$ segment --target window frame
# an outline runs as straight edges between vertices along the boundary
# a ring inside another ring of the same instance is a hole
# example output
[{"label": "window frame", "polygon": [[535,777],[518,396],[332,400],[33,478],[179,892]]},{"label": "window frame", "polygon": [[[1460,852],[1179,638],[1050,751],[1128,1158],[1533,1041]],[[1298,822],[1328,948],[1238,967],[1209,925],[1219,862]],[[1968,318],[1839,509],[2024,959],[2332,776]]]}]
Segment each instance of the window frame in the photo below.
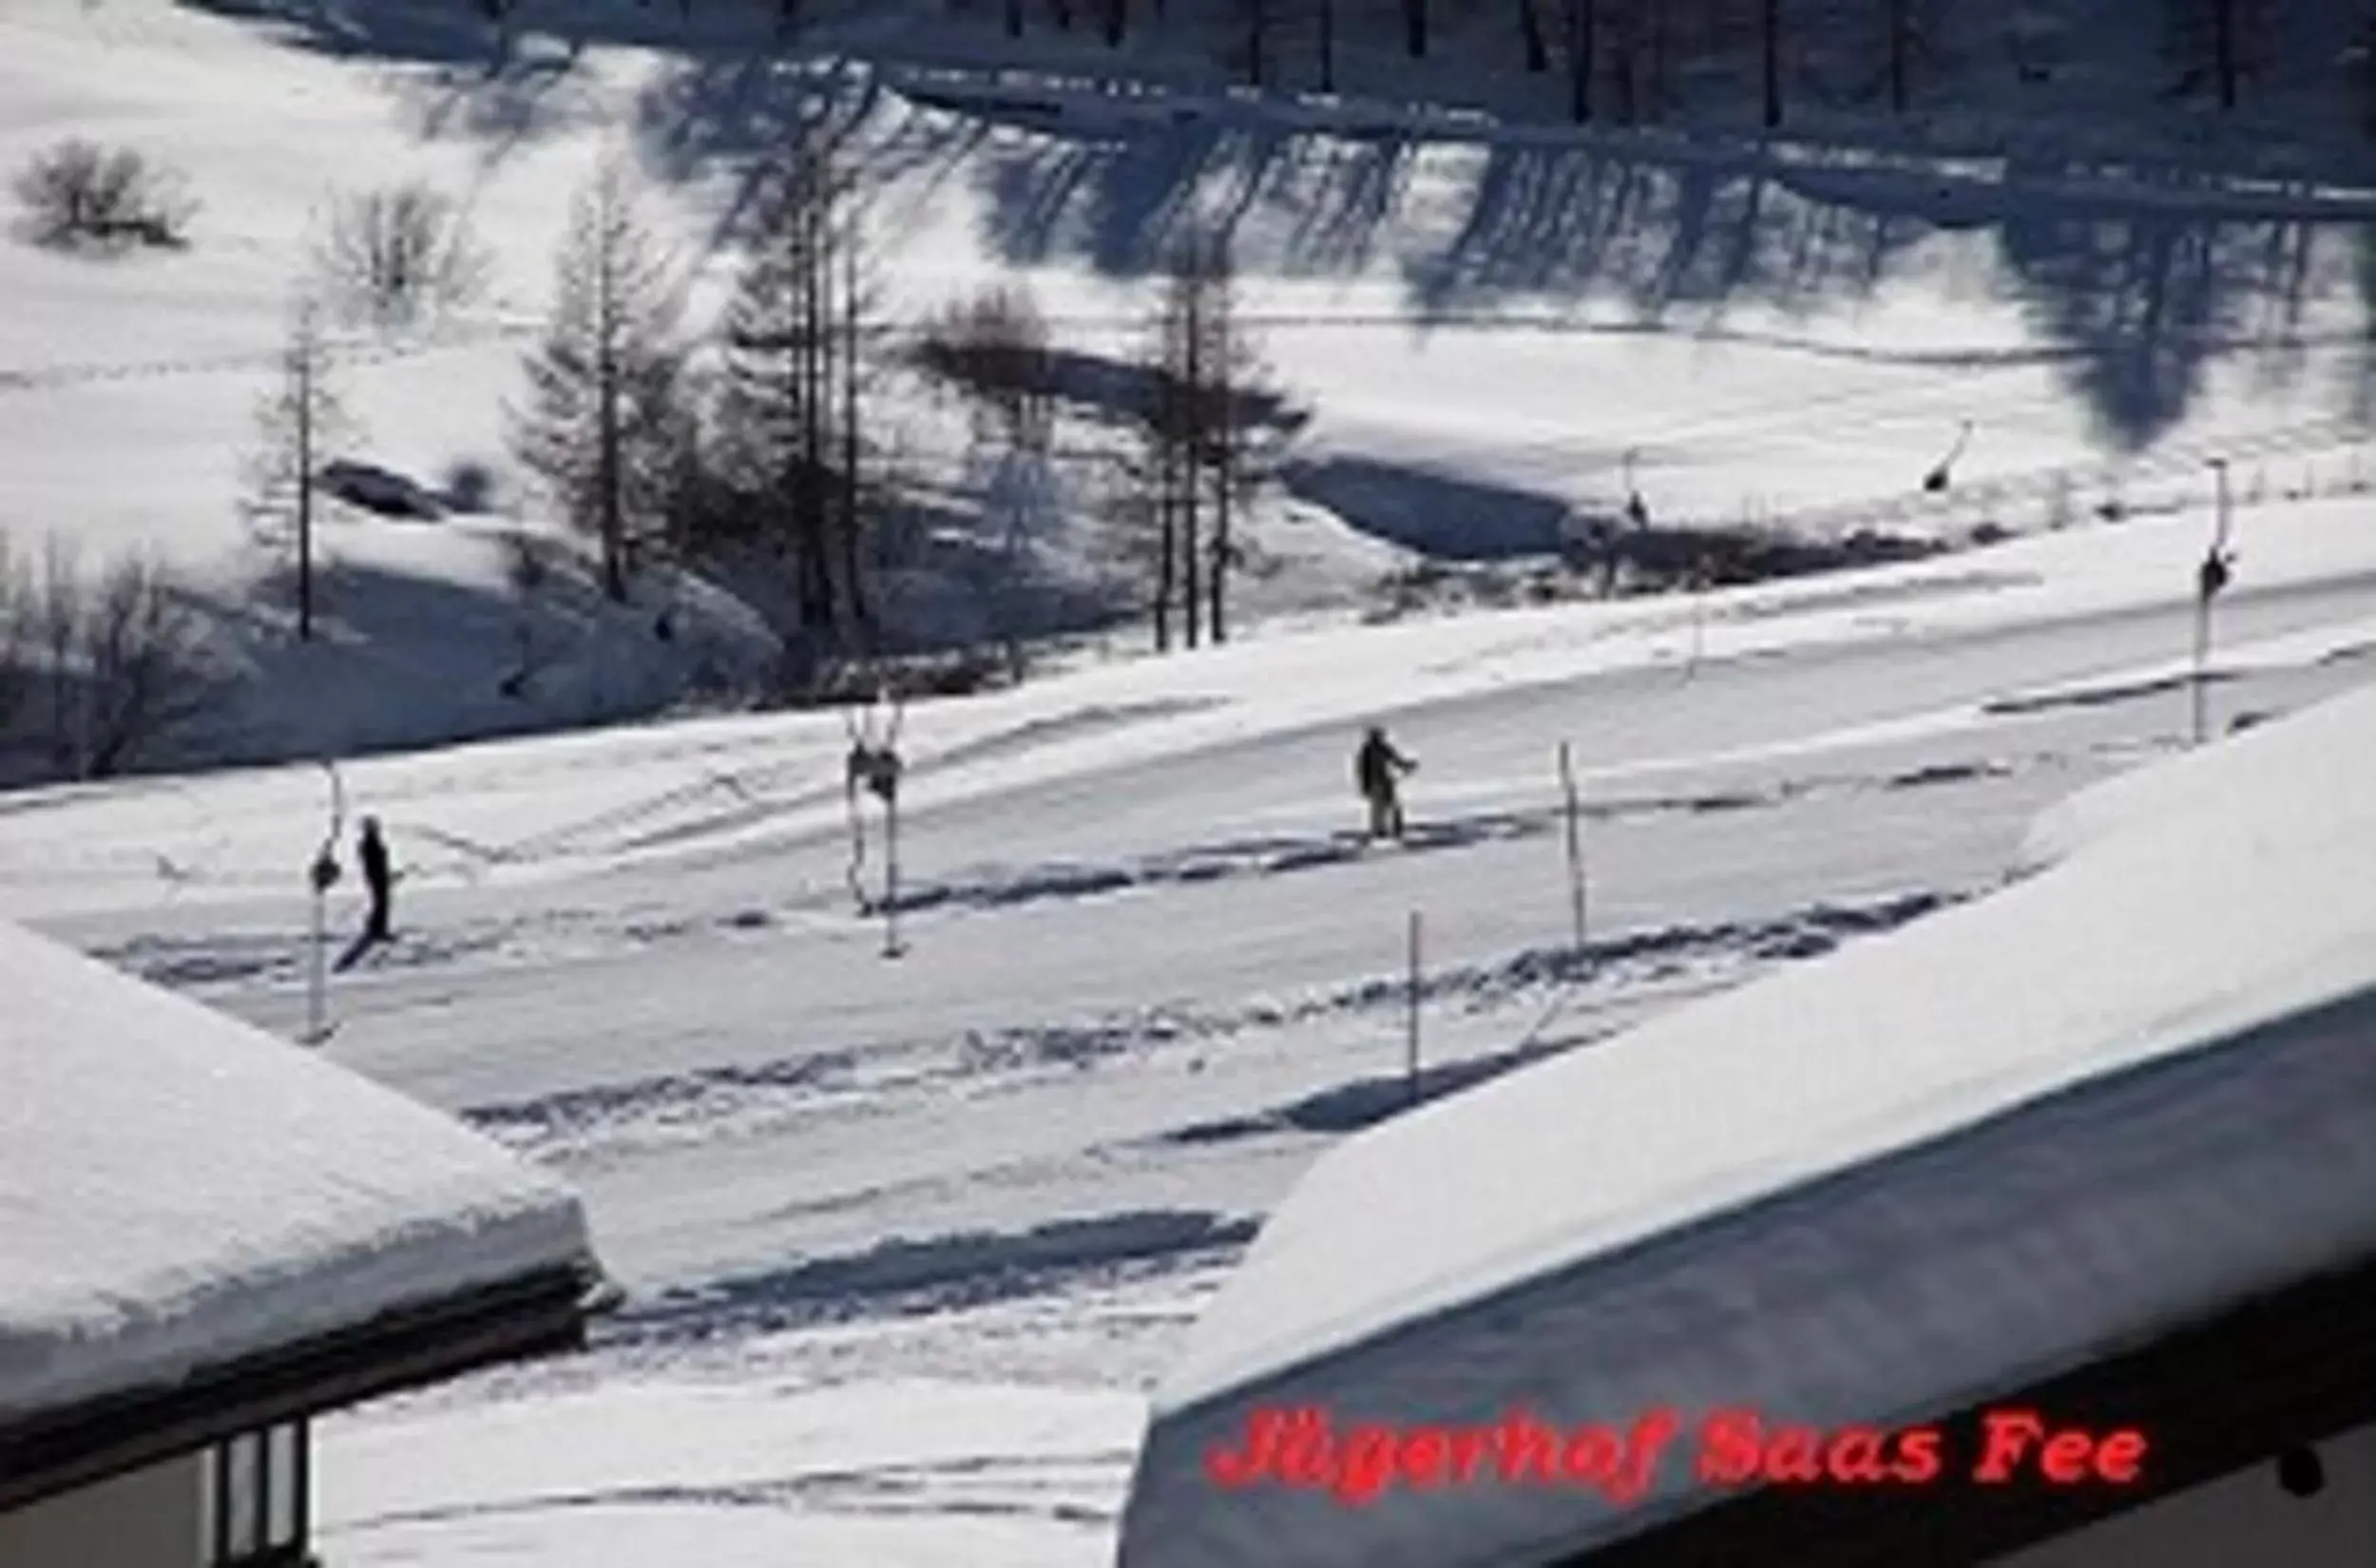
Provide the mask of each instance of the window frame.
[{"label": "window frame", "polygon": [[[201,1568],[316,1568],[310,1550],[311,1510],[310,1423],[302,1419],[238,1433],[201,1451],[201,1535],[199,1558]],[[250,1495],[243,1499],[244,1518],[254,1520],[256,1539],[252,1548],[234,1552],[231,1539],[235,1482],[234,1447],[253,1444],[255,1460],[247,1474]],[[274,1463],[281,1433],[287,1433],[284,1469]],[[289,1529],[276,1539],[275,1523],[285,1522]]]}]

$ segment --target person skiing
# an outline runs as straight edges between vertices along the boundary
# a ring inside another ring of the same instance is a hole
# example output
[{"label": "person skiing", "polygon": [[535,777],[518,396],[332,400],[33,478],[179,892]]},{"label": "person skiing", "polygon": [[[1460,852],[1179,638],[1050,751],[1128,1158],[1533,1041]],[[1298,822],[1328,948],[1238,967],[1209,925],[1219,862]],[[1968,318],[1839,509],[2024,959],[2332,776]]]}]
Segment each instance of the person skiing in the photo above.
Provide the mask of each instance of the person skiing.
[{"label": "person skiing", "polygon": [[1404,831],[1404,819],[1396,787],[1399,775],[1417,771],[1417,763],[1397,751],[1389,739],[1383,726],[1370,726],[1355,759],[1356,782],[1369,809],[1369,835],[1372,840],[1383,834],[1401,840]]},{"label": "person skiing", "polygon": [[365,945],[388,941],[392,937],[390,906],[392,878],[388,852],[376,816],[366,815],[361,821],[357,848],[357,858],[370,898],[369,913],[363,938]]}]

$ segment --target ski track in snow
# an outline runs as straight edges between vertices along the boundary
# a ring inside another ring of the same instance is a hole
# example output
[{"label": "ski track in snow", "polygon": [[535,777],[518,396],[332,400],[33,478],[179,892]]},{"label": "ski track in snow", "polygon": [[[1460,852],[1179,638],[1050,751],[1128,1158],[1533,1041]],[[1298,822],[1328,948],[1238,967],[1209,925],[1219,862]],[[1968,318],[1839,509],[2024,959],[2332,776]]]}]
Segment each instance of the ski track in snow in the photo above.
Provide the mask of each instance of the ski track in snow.
[{"label": "ski track in snow", "polygon": [[[1563,831],[1563,809],[1551,806],[1523,811],[1492,811],[1413,821],[1400,845],[1374,845],[1357,832],[1270,834],[1213,841],[1116,860],[975,866],[903,887],[895,907],[903,914],[959,911],[992,912],[1026,906],[1337,868],[1386,855],[1424,854],[1548,836]],[[537,965],[595,958],[617,948],[703,938],[745,938],[834,917],[851,908],[847,889],[836,885],[776,905],[698,913],[647,905],[634,910],[568,908],[439,927],[431,934],[409,933],[373,957],[373,971],[421,971],[469,964]],[[1964,784],[2071,765],[2069,755],[2050,750],[1873,774],[1813,774],[1753,787],[1595,798],[1580,805],[1579,816],[1586,825],[1775,808],[1808,798]],[[153,983],[200,992],[246,985],[301,985],[305,981],[304,932],[294,927],[268,927],[204,936],[145,934],[90,949],[94,955]],[[1991,707],[2007,716],[2092,703],[2084,693],[2035,698],[2008,698]],[[2115,695],[2145,697],[2171,689],[2157,680]],[[2130,755],[2136,748],[2123,743],[2101,750]]]},{"label": "ski track in snow", "polygon": [[[1734,985],[1758,968],[1828,952],[1849,940],[1895,928],[1969,894],[1919,890],[1855,903],[1819,904],[1777,919],[1618,932],[1584,948],[1529,949],[1495,963],[1459,967],[1430,978],[1422,999],[1488,1008],[1549,993],[1557,1000],[1517,1047],[1428,1064],[1415,1081],[1399,1073],[1343,1078],[1251,1114],[1181,1122],[1149,1136],[1033,1154],[967,1169],[838,1191],[776,1211],[774,1220],[929,1207],[960,1192],[1060,1190],[1080,1169],[1162,1162],[1255,1140],[1338,1138],[1560,1051],[1588,1045],[1623,1026],[1607,1021],[1545,1034],[1562,1002],[1583,1016],[1600,1001],[1667,987],[1663,997]],[[970,1229],[888,1234],[861,1249],[799,1255],[783,1264],[641,1294],[598,1330],[600,1348],[646,1366],[794,1330],[1074,1302],[1096,1291],[1127,1292],[1225,1272],[1259,1229],[1258,1212],[1147,1208],[1106,1211],[1008,1230]],[[856,1064],[836,1052],[770,1064],[661,1077],[466,1112],[467,1119],[516,1147],[558,1161],[655,1138],[708,1144],[724,1136],[751,1136],[771,1119],[814,1109]],[[995,1046],[971,1041],[949,1075],[1092,1062],[1097,1056],[1402,1007],[1408,994],[1398,980],[1379,977],[1283,1006],[1264,1004],[1202,1016],[1166,1011],[1086,1027],[1003,1030]],[[1156,1310],[1111,1330],[1152,1340],[1178,1324],[1182,1313]]]},{"label": "ski track in snow", "polygon": [[[951,1039],[906,1042],[867,1061],[852,1051],[810,1052],[777,1061],[723,1066],[569,1090],[520,1102],[470,1106],[460,1113],[481,1129],[524,1151],[553,1158],[626,1139],[664,1141],[714,1138],[723,1123],[763,1118],[829,1098],[873,1097],[981,1074],[1056,1065],[1078,1067],[1151,1047],[1220,1041],[1258,1031],[1301,1028],[1353,1016],[1389,1013],[1406,1005],[1411,991],[1402,977],[1380,974],[1282,1000],[1250,1000],[1226,1008],[1163,1005],[1085,1022],[992,1026]],[[1859,935],[1888,929],[1963,898],[1966,893],[1919,889],[1865,901],[1820,904],[1771,920],[1686,924],[1619,932],[1573,946],[1528,947],[1489,964],[1449,966],[1426,973],[1418,991],[1423,1004],[1459,1004],[1471,1011],[1495,1010],[1568,988],[1604,991],[1735,978],[1743,966],[1820,955]],[[1325,1117],[1289,1107],[1280,1112],[1291,1122],[1316,1127]],[[882,1057],[894,1054],[902,1061],[920,1056],[929,1065],[885,1067]]]}]

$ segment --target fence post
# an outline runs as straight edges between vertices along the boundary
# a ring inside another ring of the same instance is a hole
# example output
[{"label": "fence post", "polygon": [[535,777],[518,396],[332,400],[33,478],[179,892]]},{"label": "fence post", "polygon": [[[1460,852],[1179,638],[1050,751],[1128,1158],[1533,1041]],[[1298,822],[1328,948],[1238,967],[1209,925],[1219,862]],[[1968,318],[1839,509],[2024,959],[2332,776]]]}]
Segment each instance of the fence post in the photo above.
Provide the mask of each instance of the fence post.
[{"label": "fence post", "polygon": [[1409,1102],[1415,1106],[1420,1100],[1420,1022],[1422,947],[1422,915],[1415,909],[1408,914],[1408,934],[1407,1079]]}]

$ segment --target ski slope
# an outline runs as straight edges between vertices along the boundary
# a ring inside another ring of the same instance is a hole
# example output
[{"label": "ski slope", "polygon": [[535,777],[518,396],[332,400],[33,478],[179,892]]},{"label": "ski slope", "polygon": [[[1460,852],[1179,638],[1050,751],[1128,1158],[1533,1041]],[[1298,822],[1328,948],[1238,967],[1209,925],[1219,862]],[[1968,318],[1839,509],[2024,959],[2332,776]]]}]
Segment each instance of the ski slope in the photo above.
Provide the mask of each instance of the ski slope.
[{"label": "ski slope", "polygon": [[[1998,547],[1986,579],[1944,563],[1837,584],[1860,609],[1790,604],[1805,584],[1714,595],[1688,676],[1682,628],[1626,606],[1278,639],[1274,658],[1310,677],[1299,695],[1229,681],[1229,655],[1087,672],[995,698],[911,709],[914,796],[901,823],[907,955],[891,962],[849,901],[847,825],[830,778],[840,733],[795,718],[728,725],[751,783],[716,787],[725,733],[644,731],[481,747],[353,766],[348,786],[424,865],[398,891],[398,946],[336,990],[342,1027],[326,1053],[473,1121],[571,1179],[631,1300],[582,1364],[506,1377],[333,1424],[322,1475],[330,1541],[359,1563],[502,1552],[582,1562],[679,1538],[756,1562],[849,1528],[887,1563],[951,1561],[985,1509],[1020,1531],[1016,1560],[1102,1561],[1146,1386],[1261,1217],[1319,1150],[1403,1104],[1403,915],[1426,916],[1423,1092],[1436,1095],[1993,889],[2021,865],[2029,820],[2079,785],[2179,748],[2189,702],[2168,675],[2190,632],[2184,572],[2203,518]],[[297,769],[15,798],[0,828],[11,908],[106,959],[286,1033],[302,1020],[302,870],[320,776]],[[2220,607],[2213,722],[2275,714],[2360,684],[2376,634],[2376,543],[2342,505],[2274,513],[2247,543],[2253,571]],[[1345,771],[1360,718],[1375,715],[1422,760],[1406,847],[1359,849]],[[896,1426],[907,1399],[958,1401],[986,1424],[968,1466],[924,1444],[857,1466],[834,1460],[834,1434]],[[1570,955],[1552,744],[1570,738],[1582,774],[1591,927],[1584,962]],[[520,1470],[480,1463],[524,1424],[588,1430],[574,1412],[611,1394],[671,1413],[589,1448],[540,1445]],[[599,824],[542,860],[438,859],[426,846],[498,833],[530,806],[541,822]],[[861,1415],[825,1392],[881,1386],[887,1404]],[[583,1545],[610,1518],[632,1520],[613,1544]],[[158,855],[206,874],[161,878]]]},{"label": "ski slope", "polygon": [[[1074,349],[1110,355],[1132,339],[1150,244],[1182,210],[1236,201],[1266,355],[1311,417],[1254,527],[1281,571],[1248,593],[1266,619],[1245,641],[1162,660],[1095,658],[1008,693],[912,705],[904,728],[901,959],[853,906],[842,721],[831,715],[736,716],[352,757],[340,767],[351,811],[379,814],[400,864],[396,945],[337,985],[329,1057],[472,1122],[572,1181],[629,1299],[590,1355],[353,1414],[323,1428],[323,1548],[351,1568],[414,1562],[1104,1563],[1154,1379],[1264,1215],[1323,1149],[1405,1105],[1406,919],[1423,916],[1420,1092],[1434,1098],[1994,890],[2019,867],[2031,819],[2079,788],[2184,746],[2194,567],[2211,533],[2209,454],[2235,456],[2239,576],[2217,608],[2213,732],[2360,686],[2376,645],[2376,560],[2351,415],[2366,313],[2352,285],[2365,196],[2304,188],[2238,212],[2119,187],[2022,192],[1990,222],[1935,222],[1899,175],[1827,175],[1473,142],[1388,148],[1238,124],[1174,138],[1103,119],[1070,136],[981,127],[885,86],[872,118],[888,287],[920,303],[1020,271]],[[294,237],[333,182],[425,171],[467,190],[502,263],[489,310],[435,344],[357,350],[347,369],[377,461],[416,475],[499,451],[519,325],[540,308],[568,186],[621,126],[709,299],[729,255],[709,242],[787,86],[763,72],[736,95],[668,48],[524,41],[518,72],[484,78],[466,50],[320,49],[304,24],[160,0],[21,0],[0,16],[0,163],[72,126],[169,147],[206,203],[190,253],[95,267],[0,244],[0,519],[20,547],[63,517],[96,549],[147,540],[236,581],[235,452],[278,335]],[[331,551],[397,596],[338,604],[354,634],[327,693],[282,670],[244,719],[302,764],[0,795],[0,912],[285,1036],[304,1018],[304,873],[329,810],[317,751],[490,735],[453,697],[492,684],[507,640],[497,517],[424,527],[342,518]],[[1464,557],[1544,510],[1614,508],[1628,449],[1654,514],[2040,535],[1907,566],[1679,597],[1356,624],[1379,572]],[[1371,720],[1420,759],[1404,847],[1357,844],[1350,754]],[[1567,741],[1581,783],[1589,940],[1573,952],[1554,749]],[[1978,430],[1946,497],[1912,493],[1964,418]],[[544,721],[606,713],[593,657]],[[1632,238],[1613,248],[1563,223],[1589,209]],[[621,685],[641,659],[621,638],[604,655]]]}]

